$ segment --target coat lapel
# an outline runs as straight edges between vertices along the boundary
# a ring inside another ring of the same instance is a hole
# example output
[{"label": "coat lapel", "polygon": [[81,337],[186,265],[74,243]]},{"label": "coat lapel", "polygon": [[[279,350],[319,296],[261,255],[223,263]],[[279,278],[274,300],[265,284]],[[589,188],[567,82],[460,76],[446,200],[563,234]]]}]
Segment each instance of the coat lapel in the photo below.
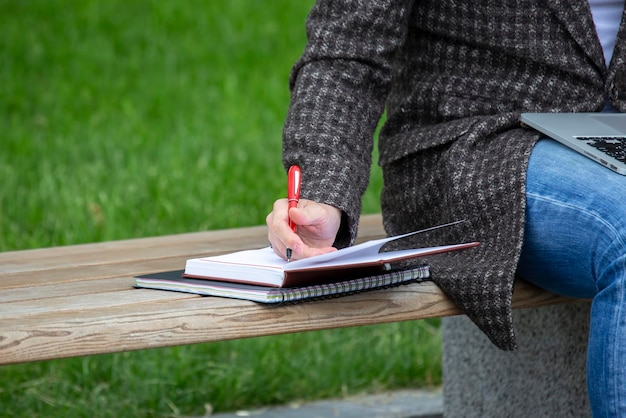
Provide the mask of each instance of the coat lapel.
[{"label": "coat lapel", "polygon": [[614,50],[611,65],[611,74],[618,69],[616,68],[624,68],[626,65],[626,6],[623,12],[622,18]]},{"label": "coat lapel", "polygon": [[604,72],[606,68],[601,45],[598,38],[588,0],[545,0],[548,6],[575,40],[596,66]]},{"label": "coat lapel", "polygon": [[620,111],[626,112],[626,7],[622,15],[622,19],[609,69],[607,80],[607,89],[609,93],[609,98]]}]

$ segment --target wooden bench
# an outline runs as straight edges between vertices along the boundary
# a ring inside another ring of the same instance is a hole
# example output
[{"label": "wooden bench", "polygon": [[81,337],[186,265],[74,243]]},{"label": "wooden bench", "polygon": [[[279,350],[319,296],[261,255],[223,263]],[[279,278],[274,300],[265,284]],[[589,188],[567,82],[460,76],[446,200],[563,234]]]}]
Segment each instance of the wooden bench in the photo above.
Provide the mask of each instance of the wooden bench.
[{"label": "wooden bench", "polygon": [[[188,258],[267,246],[266,227],[260,226],[166,236],[0,253],[0,364],[6,364],[234,339],[455,315],[461,313],[433,283],[428,282],[327,300],[280,307],[272,307],[245,301],[133,288],[135,275],[159,271],[181,269]],[[568,301],[525,283],[518,283],[514,295],[514,307],[519,308],[553,304]],[[379,214],[362,217],[359,240],[378,238],[384,234]]]}]

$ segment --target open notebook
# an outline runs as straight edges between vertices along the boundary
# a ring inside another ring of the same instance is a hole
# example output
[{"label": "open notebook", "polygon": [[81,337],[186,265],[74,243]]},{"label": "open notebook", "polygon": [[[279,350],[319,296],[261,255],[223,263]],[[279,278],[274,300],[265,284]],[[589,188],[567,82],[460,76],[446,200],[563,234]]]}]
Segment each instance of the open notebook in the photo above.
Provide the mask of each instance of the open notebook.
[{"label": "open notebook", "polygon": [[[190,259],[186,261],[184,276],[190,278],[226,281],[272,287],[295,287],[346,280],[350,278],[373,276],[389,271],[396,262],[420,258],[436,254],[461,250],[477,246],[479,242],[472,242],[423,248],[412,248],[389,251],[381,251],[385,244],[434,229],[430,228],[399,235],[369,241],[332,252],[304,259],[288,262],[277,255],[270,247],[240,251],[222,255]],[[457,224],[457,222],[439,227]]]},{"label": "open notebook", "polygon": [[[422,257],[476,247],[479,242],[472,242],[423,248],[413,248],[390,251],[381,251],[386,243],[438,228],[453,225],[458,222],[396,236],[373,240],[325,254],[289,262],[281,258],[270,247],[240,251],[222,255],[190,259],[186,263],[184,271],[154,273],[135,277],[135,287],[167,290],[244,299],[267,303],[281,303],[343,295],[402,284],[429,278],[430,271]],[[411,263],[398,263],[409,259]]]}]

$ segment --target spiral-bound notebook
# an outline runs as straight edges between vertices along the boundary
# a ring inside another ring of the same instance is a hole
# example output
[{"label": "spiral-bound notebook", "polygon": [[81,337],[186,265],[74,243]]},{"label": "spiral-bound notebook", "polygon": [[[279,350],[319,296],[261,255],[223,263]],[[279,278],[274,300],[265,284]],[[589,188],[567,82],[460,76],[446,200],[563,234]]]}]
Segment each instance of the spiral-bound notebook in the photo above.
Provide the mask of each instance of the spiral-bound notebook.
[{"label": "spiral-bound notebook", "polygon": [[210,296],[215,296],[242,299],[263,303],[273,304],[290,303],[344,296],[371,290],[391,287],[409,283],[423,281],[429,278],[431,272],[426,264],[412,269],[390,271],[372,276],[361,277],[343,281],[298,287],[281,288],[203,279],[196,279],[183,277],[183,270],[154,273],[135,277],[135,287],[182,292]]}]

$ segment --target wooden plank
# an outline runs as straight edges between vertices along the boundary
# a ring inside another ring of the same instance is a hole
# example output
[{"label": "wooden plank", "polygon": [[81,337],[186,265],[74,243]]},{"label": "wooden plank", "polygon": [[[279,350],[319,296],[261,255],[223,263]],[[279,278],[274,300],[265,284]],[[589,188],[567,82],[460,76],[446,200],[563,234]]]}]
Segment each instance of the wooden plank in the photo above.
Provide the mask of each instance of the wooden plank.
[{"label": "wooden plank", "polygon": [[[126,277],[122,278],[107,278],[104,280],[98,280],[71,282],[63,283],[43,284],[35,286],[25,286],[14,288],[5,289],[0,292],[0,306],[2,306],[2,312],[6,311],[12,313],[12,309],[10,309],[8,304],[13,303],[25,302],[28,303],[33,300],[46,300],[59,297],[85,295],[128,290],[132,285],[132,281]],[[2,317],[6,316],[3,312]]]},{"label": "wooden plank", "polygon": [[69,266],[65,268],[56,266],[48,270],[38,270],[19,273],[2,274],[0,266],[0,292],[4,292],[10,289],[17,289],[36,286],[48,286],[58,284],[100,281],[124,275],[137,275],[160,271],[179,269],[184,269],[186,257],[181,256],[157,259],[143,260],[118,261],[107,265],[77,266]]},{"label": "wooden plank", "polygon": [[[0,364],[4,364],[94,354],[227,340],[343,327],[356,326],[456,315],[459,311],[434,284],[427,282],[328,300],[281,307],[267,306],[250,302],[220,298],[186,296],[178,298],[175,293],[135,290],[136,296],[111,304],[77,304],[50,312],[34,312],[25,316],[4,315],[0,321]],[[538,306],[568,301],[523,283],[515,291],[515,307]],[[154,304],[153,296],[156,292],[170,295]],[[139,294],[151,294],[145,304]]]},{"label": "wooden plank", "polygon": [[257,248],[262,245],[267,245],[266,229],[262,227],[250,227],[227,230],[223,230],[155,237],[68,246],[0,253],[0,265],[3,274],[45,271],[56,268],[89,267],[138,260],[149,260],[176,256],[187,257],[210,255],[220,252],[228,252],[243,249]]},{"label": "wooden plank", "polygon": [[[312,303],[278,307],[231,299],[203,297],[181,293],[132,289],[134,275],[157,271],[182,269],[187,258],[207,254],[215,254],[250,248],[258,248],[267,244],[265,227],[246,228],[62,247],[0,253],[0,364],[7,364],[67,357],[288,333],[455,315],[460,312],[434,284],[427,282]],[[514,293],[514,307],[529,307],[568,301],[521,282]],[[364,216],[360,227],[360,241],[383,236],[380,215]]]},{"label": "wooden plank", "polygon": [[[172,258],[177,256],[183,259],[194,257],[206,256],[246,249],[258,248],[268,245],[266,226],[248,227],[155,237],[56,247],[0,253],[0,275],[40,271],[49,271],[57,268],[64,269],[74,267],[91,267],[101,265],[107,265],[139,260],[153,260],[163,258]],[[384,236],[380,215],[367,215],[362,218],[359,230],[359,238],[362,241]]]},{"label": "wooden plank", "polygon": [[81,286],[83,291],[79,294],[66,295],[60,294],[60,290],[54,289],[53,293],[57,296],[46,295],[46,297],[33,298],[26,300],[4,302],[2,309],[7,311],[2,315],[2,319],[18,318],[23,319],[30,315],[42,314],[47,315],[52,311],[62,315],[70,315],[77,312],[81,314],[90,310],[98,311],[113,307],[127,309],[132,305],[149,303],[157,307],[163,302],[175,299],[184,299],[197,296],[187,294],[161,291],[140,292],[132,287],[132,279],[128,278],[121,281],[127,283],[124,287],[113,291],[109,290],[110,286],[97,286],[93,288]]},{"label": "wooden plank", "polygon": [[[185,260],[189,258],[226,253],[246,249],[258,248],[267,245],[267,231],[265,227],[248,227],[242,228],[127,240],[0,253],[0,291],[11,288],[17,287],[102,279],[126,274],[135,275],[166,270],[183,269]],[[360,226],[359,241],[374,239],[384,235],[380,215],[368,215],[363,217]]]}]

